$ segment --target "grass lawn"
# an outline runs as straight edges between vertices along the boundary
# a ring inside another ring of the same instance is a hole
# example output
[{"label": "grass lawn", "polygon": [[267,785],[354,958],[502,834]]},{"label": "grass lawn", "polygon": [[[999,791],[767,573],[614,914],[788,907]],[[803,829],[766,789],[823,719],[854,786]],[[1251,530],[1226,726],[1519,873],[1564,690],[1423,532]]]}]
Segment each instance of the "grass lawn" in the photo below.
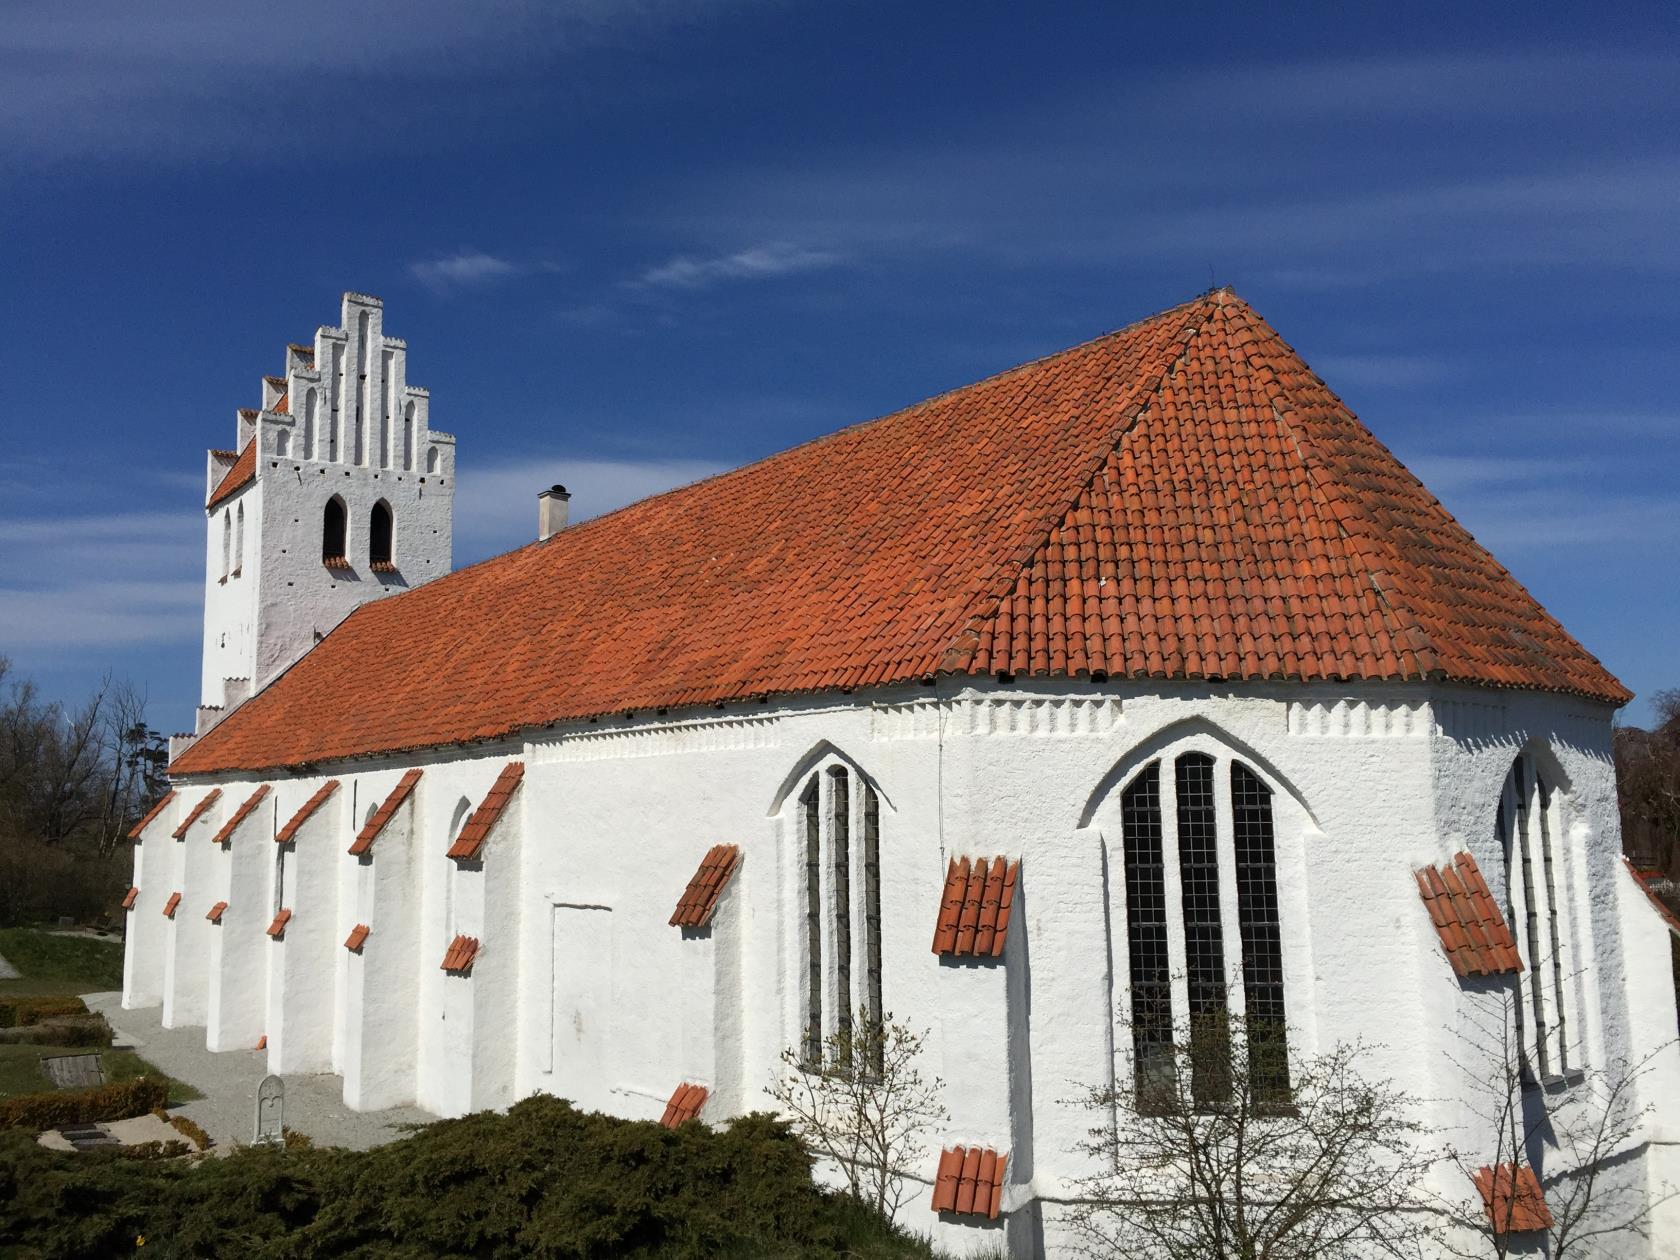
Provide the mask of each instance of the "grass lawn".
[{"label": "grass lawn", "polygon": [[[0,981],[0,1000],[10,997],[70,996],[121,989],[123,948],[122,941],[63,935],[46,930],[11,928],[0,930],[0,954],[21,973],[21,979]],[[91,1047],[60,1047],[24,1044],[0,1045],[0,1096],[47,1091],[52,1086],[38,1064],[41,1057],[90,1052]],[[170,1104],[175,1105],[203,1097],[191,1086],[168,1077],[131,1050],[99,1049],[107,1081],[119,1081],[146,1075],[170,1081]]]},{"label": "grass lawn", "polygon": [[102,939],[65,935],[31,928],[0,928],[0,954],[21,973],[21,979],[0,981],[0,997],[68,995],[117,990],[122,987],[123,944],[118,938]]}]

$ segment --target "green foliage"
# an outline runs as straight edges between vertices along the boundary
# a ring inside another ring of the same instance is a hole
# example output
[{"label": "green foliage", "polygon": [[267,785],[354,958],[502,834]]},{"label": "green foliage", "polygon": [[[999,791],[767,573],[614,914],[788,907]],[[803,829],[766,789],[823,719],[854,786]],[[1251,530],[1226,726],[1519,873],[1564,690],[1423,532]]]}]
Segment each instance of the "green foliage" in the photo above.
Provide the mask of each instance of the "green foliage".
[{"label": "green foliage", "polygon": [[78,997],[32,997],[0,1001],[0,1028],[25,1027],[36,1025],[47,1019],[87,1013],[85,1005]]},{"label": "green foliage", "polygon": [[72,996],[79,993],[111,991],[122,988],[123,946],[121,940],[69,935],[31,928],[0,928],[0,954],[22,974],[20,980],[0,981],[0,995],[53,995]]},{"label": "green foliage", "polygon": [[212,1144],[212,1140],[206,1130],[190,1118],[182,1115],[171,1115],[163,1107],[153,1108],[153,1114],[164,1120],[191,1141],[195,1149],[199,1151],[207,1150]]},{"label": "green foliage", "polygon": [[580,1111],[563,1101],[540,1095],[517,1103],[507,1114],[484,1113],[437,1123],[375,1150],[247,1148],[219,1160],[119,1163],[49,1152],[19,1135],[0,1134],[0,1253],[45,1258],[129,1253],[143,1235],[146,1255],[288,1257],[329,1255],[535,1257],[783,1257],[794,1260],[847,1256],[878,1260],[932,1257],[926,1245],[901,1235],[869,1211],[813,1185],[810,1158],[784,1124],[766,1115],[742,1116],[719,1130],[692,1123],[675,1130]]},{"label": "green foliage", "polygon": [[0,1129],[19,1128],[37,1132],[70,1124],[103,1122],[143,1115],[167,1102],[168,1084],[146,1076],[132,1080],[110,1083],[85,1089],[49,1091],[0,1099]]}]

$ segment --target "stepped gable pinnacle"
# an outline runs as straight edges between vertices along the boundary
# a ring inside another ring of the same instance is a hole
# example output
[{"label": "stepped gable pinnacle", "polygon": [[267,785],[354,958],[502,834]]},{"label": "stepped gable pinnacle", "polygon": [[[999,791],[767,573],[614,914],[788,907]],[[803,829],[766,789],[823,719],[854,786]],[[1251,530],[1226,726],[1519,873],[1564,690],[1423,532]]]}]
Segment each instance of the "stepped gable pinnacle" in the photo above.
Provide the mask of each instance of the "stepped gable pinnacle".
[{"label": "stepped gable pinnacle", "polygon": [[[1504,571],[1238,296],[1221,289],[1109,335],[685,488],[654,497],[355,612],[287,673],[200,738],[172,767],[177,774],[270,767],[484,740],[564,719],[922,679],[938,673],[1244,680],[1436,679],[1561,691],[1621,704],[1629,694]],[[425,654],[389,654],[391,641],[430,643]],[[449,661],[449,684],[440,691],[437,660]]]},{"label": "stepped gable pinnacle", "polygon": [[256,471],[256,442],[253,438],[248,440],[235,461],[221,480],[206,503],[206,511],[212,510],[255,479]]}]

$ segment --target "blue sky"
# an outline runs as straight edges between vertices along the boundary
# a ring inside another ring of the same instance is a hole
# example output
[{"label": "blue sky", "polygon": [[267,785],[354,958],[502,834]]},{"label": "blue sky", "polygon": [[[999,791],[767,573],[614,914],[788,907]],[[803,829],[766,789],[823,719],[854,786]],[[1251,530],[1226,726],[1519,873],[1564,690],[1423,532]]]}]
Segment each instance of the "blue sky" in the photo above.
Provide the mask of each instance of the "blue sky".
[{"label": "blue sky", "polygon": [[235,413],[353,287],[385,297],[388,330],[410,342],[410,380],[431,388],[433,424],[459,436],[458,565],[525,541],[534,529],[536,488],[563,479],[584,514],[753,458],[1096,335],[1222,283],[1249,299],[1522,581],[1637,692],[1635,722],[1655,689],[1680,685],[1680,350],[1671,307],[1680,258],[1680,25],[1665,6],[1294,6],[1047,6],[694,3],[171,3],[101,2],[12,8],[0,30],[0,380],[0,650],[52,692],[74,698],[108,667],[149,687],[154,725],[186,730],[197,695],[204,447],[232,442]]}]

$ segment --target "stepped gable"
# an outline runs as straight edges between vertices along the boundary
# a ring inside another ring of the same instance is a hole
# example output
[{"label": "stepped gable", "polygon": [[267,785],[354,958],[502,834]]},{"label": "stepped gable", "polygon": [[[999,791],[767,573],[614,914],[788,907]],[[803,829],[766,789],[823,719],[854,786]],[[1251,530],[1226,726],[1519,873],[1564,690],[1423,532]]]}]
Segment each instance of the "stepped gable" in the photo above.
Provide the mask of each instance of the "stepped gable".
[{"label": "stepped gable", "polygon": [[254,480],[256,475],[256,443],[254,438],[247,441],[234,462],[220,481],[206,502],[206,511],[212,510],[227,500]]},{"label": "stepped gable", "polygon": [[[207,733],[173,765],[176,774],[274,767],[494,738],[561,719],[924,679],[937,673],[1232,680],[1436,679],[1573,693],[1620,705],[1630,694],[1509,576],[1243,300],[1222,289],[1099,339],[679,490],[654,497],[355,612],[286,674]],[[427,654],[390,654],[390,642],[427,642]],[[440,691],[436,662],[447,661],[450,686]]]}]

